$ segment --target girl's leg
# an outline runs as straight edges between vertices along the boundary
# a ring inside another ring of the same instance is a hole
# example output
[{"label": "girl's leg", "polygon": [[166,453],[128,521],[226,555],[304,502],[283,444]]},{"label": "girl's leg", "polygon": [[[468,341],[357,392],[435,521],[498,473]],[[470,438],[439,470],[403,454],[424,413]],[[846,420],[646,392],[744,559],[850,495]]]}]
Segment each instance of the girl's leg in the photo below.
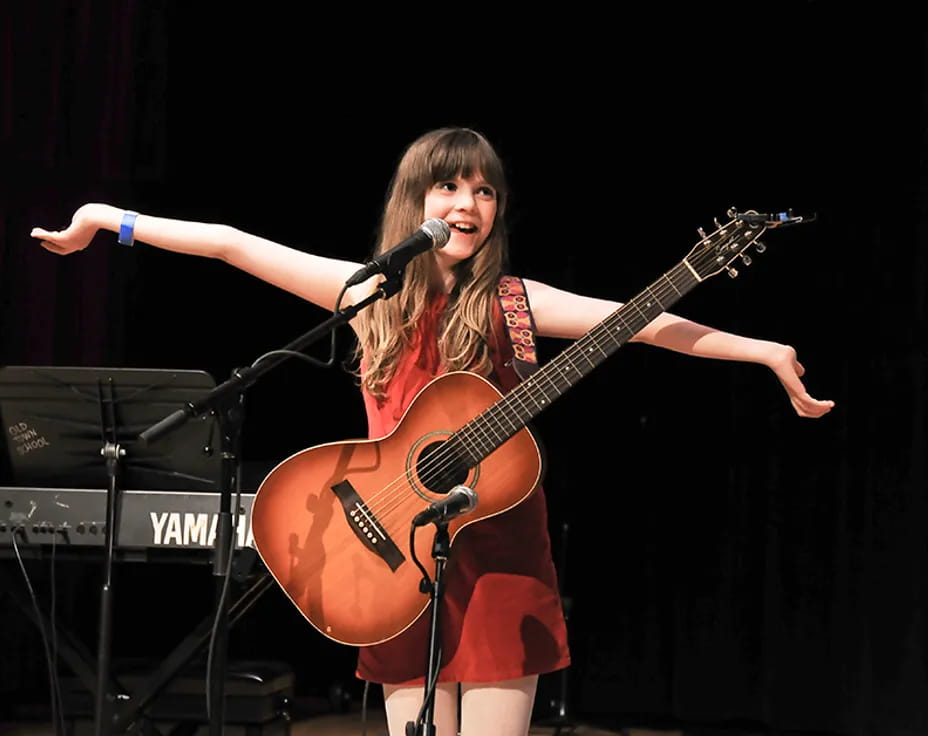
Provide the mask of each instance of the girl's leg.
[{"label": "girl's leg", "polygon": [[[390,736],[405,736],[406,723],[417,720],[422,704],[424,691],[424,686],[402,686],[384,685],[384,697],[387,720]],[[439,683],[436,690],[433,722],[436,727],[436,736],[457,736],[458,694],[458,683]]]},{"label": "girl's leg", "polygon": [[527,736],[529,732],[538,676],[534,675],[513,680],[495,683],[466,683],[462,685],[461,736]]}]

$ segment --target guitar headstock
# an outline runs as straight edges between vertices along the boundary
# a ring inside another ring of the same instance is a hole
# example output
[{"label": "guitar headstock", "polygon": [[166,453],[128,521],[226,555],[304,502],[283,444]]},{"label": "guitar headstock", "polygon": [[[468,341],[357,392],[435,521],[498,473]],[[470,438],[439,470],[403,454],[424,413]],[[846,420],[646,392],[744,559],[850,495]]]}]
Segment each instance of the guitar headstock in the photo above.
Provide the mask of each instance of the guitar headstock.
[{"label": "guitar headstock", "polygon": [[792,210],[772,215],[760,213],[751,210],[741,213],[732,208],[726,213],[730,219],[725,225],[715,221],[716,230],[707,236],[700,228],[701,239],[683,261],[701,281],[725,270],[733,279],[739,273],[731,264],[738,259],[745,265],[751,264],[751,258],[747,251],[754,244],[756,253],[762,253],[767,246],[758,239],[769,229],[810,221],[815,218],[806,218],[793,215]]}]

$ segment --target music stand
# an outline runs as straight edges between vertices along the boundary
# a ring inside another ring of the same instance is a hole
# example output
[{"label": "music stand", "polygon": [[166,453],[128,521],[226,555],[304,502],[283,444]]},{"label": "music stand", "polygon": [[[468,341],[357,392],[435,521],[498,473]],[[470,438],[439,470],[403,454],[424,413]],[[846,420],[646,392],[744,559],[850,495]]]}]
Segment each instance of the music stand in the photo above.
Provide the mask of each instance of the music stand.
[{"label": "music stand", "polygon": [[11,486],[62,487],[63,482],[74,488],[106,488],[110,479],[101,457],[102,445],[111,438],[127,452],[120,460],[121,487],[143,490],[218,491],[220,482],[219,429],[217,417],[205,415],[187,423],[182,429],[149,446],[136,440],[139,433],[180,404],[198,399],[215,386],[214,378],[202,371],[113,368],[2,366],[0,370],[0,424],[4,429],[0,447],[0,476],[9,478]]},{"label": "music stand", "polygon": [[110,683],[113,590],[112,579],[113,550],[120,534],[117,528],[119,493],[124,487],[140,490],[216,491],[220,486],[223,463],[221,425],[214,414],[203,414],[163,441],[150,446],[137,440],[138,434],[179,404],[196,401],[216,385],[214,379],[204,371],[119,368],[0,366],[0,426],[4,427],[4,441],[0,455],[0,469],[13,485],[57,488],[66,479],[70,487],[107,489],[107,513],[104,531],[106,551],[100,609],[95,719],[97,736],[109,732],[113,725]]}]

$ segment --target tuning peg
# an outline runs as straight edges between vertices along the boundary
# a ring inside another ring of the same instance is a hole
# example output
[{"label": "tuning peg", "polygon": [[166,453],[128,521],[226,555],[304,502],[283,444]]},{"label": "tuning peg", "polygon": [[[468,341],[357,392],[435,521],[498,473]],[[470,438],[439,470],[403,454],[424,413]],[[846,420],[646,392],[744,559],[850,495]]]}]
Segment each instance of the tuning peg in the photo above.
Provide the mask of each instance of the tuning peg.
[{"label": "tuning peg", "polygon": [[729,277],[733,279],[738,277],[738,273],[737,269],[730,267],[726,269]]},{"label": "tuning peg", "polygon": [[705,239],[707,237],[704,228],[698,226],[697,231],[701,239]]},{"label": "tuning peg", "polygon": [[741,254],[741,259],[744,265],[746,266],[750,266],[752,262],[750,255],[746,254]]},{"label": "tuning peg", "polygon": [[717,229],[721,229],[722,225],[721,224],[717,218],[713,218],[714,222],[715,225]]},{"label": "tuning peg", "polygon": [[763,242],[759,241],[755,243],[755,250],[758,254],[762,253],[766,250],[766,246]]}]

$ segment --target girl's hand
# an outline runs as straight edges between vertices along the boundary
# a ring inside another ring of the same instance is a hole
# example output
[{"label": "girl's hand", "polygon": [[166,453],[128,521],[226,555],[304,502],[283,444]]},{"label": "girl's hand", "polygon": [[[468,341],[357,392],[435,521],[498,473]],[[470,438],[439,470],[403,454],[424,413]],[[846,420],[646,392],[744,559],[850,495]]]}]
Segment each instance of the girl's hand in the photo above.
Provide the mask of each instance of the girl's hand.
[{"label": "girl's hand", "polygon": [[797,358],[795,349],[787,345],[780,345],[771,357],[768,365],[775,374],[786,391],[797,414],[802,417],[817,418],[829,412],[834,406],[834,401],[815,399],[808,393],[801,379],[805,372],[804,368]]},{"label": "girl's hand", "polygon": [[59,231],[48,231],[40,227],[33,228],[30,235],[39,240],[42,247],[61,256],[85,249],[99,230],[99,226],[94,216],[97,206],[93,204],[86,204],[79,208],[73,215],[71,223],[66,229]]}]

